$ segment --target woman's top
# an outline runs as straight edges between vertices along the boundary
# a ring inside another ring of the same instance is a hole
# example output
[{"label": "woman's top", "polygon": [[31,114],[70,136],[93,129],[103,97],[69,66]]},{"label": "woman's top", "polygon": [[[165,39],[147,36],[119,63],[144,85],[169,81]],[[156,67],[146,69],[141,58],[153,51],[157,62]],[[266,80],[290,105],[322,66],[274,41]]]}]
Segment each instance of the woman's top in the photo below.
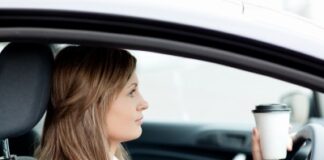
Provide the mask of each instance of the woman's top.
[{"label": "woman's top", "polygon": [[113,155],[112,160],[118,160],[118,159],[115,155],[114,157]]}]

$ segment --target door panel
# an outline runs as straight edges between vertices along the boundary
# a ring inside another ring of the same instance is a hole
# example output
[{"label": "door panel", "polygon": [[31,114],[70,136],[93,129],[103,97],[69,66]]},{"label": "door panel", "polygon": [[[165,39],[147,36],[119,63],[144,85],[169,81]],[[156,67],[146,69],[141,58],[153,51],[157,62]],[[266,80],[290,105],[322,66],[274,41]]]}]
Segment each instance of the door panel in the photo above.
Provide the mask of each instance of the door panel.
[{"label": "door panel", "polygon": [[184,124],[151,122],[143,124],[143,135],[137,140],[127,143],[126,146],[130,153],[133,160],[160,160],[164,159],[173,160],[217,160],[232,159],[239,154],[249,159],[251,158],[251,135],[250,129],[240,130],[228,128],[221,128],[214,125],[194,124]]}]

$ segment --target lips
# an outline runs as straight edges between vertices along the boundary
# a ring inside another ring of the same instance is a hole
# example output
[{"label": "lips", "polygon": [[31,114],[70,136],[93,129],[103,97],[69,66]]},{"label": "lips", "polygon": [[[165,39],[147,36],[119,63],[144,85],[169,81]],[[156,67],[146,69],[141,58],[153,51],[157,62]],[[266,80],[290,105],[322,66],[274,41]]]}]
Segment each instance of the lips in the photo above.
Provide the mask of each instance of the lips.
[{"label": "lips", "polygon": [[143,116],[139,117],[141,118],[136,119],[136,121],[135,121],[138,125],[142,125],[143,121],[141,120],[143,120]]},{"label": "lips", "polygon": [[142,121],[143,117],[142,115],[140,118],[136,119],[136,122]]}]

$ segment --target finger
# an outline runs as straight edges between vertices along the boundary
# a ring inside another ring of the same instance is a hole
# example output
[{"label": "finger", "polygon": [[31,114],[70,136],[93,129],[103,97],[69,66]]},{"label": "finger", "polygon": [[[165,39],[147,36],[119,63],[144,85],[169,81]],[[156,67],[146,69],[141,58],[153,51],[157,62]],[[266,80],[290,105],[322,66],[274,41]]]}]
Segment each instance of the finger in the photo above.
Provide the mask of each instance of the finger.
[{"label": "finger", "polygon": [[292,137],[289,137],[288,140],[287,145],[287,149],[288,151],[292,151],[293,146],[293,142]]},{"label": "finger", "polygon": [[252,152],[253,160],[262,160],[262,156],[260,146],[260,139],[258,131],[256,128],[253,128],[252,135]]},{"label": "finger", "polygon": [[287,144],[287,149],[288,151],[292,151],[293,147],[293,138],[296,134],[296,132],[292,132],[294,133],[290,133]]}]

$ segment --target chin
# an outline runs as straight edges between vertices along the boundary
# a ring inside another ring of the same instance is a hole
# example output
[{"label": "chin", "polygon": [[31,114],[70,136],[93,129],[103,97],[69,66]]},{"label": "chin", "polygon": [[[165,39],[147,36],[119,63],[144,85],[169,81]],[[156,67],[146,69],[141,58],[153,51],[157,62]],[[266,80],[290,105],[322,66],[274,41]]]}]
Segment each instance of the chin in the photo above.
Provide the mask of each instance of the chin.
[{"label": "chin", "polygon": [[142,133],[142,129],[143,128],[139,127],[138,131],[137,131],[134,139],[136,139],[140,137]]},{"label": "chin", "polygon": [[141,136],[142,132],[142,128],[140,126],[140,129],[135,130],[137,131],[130,132],[128,133],[133,133],[126,138],[125,139],[123,142],[125,142],[135,140],[139,138]]}]

